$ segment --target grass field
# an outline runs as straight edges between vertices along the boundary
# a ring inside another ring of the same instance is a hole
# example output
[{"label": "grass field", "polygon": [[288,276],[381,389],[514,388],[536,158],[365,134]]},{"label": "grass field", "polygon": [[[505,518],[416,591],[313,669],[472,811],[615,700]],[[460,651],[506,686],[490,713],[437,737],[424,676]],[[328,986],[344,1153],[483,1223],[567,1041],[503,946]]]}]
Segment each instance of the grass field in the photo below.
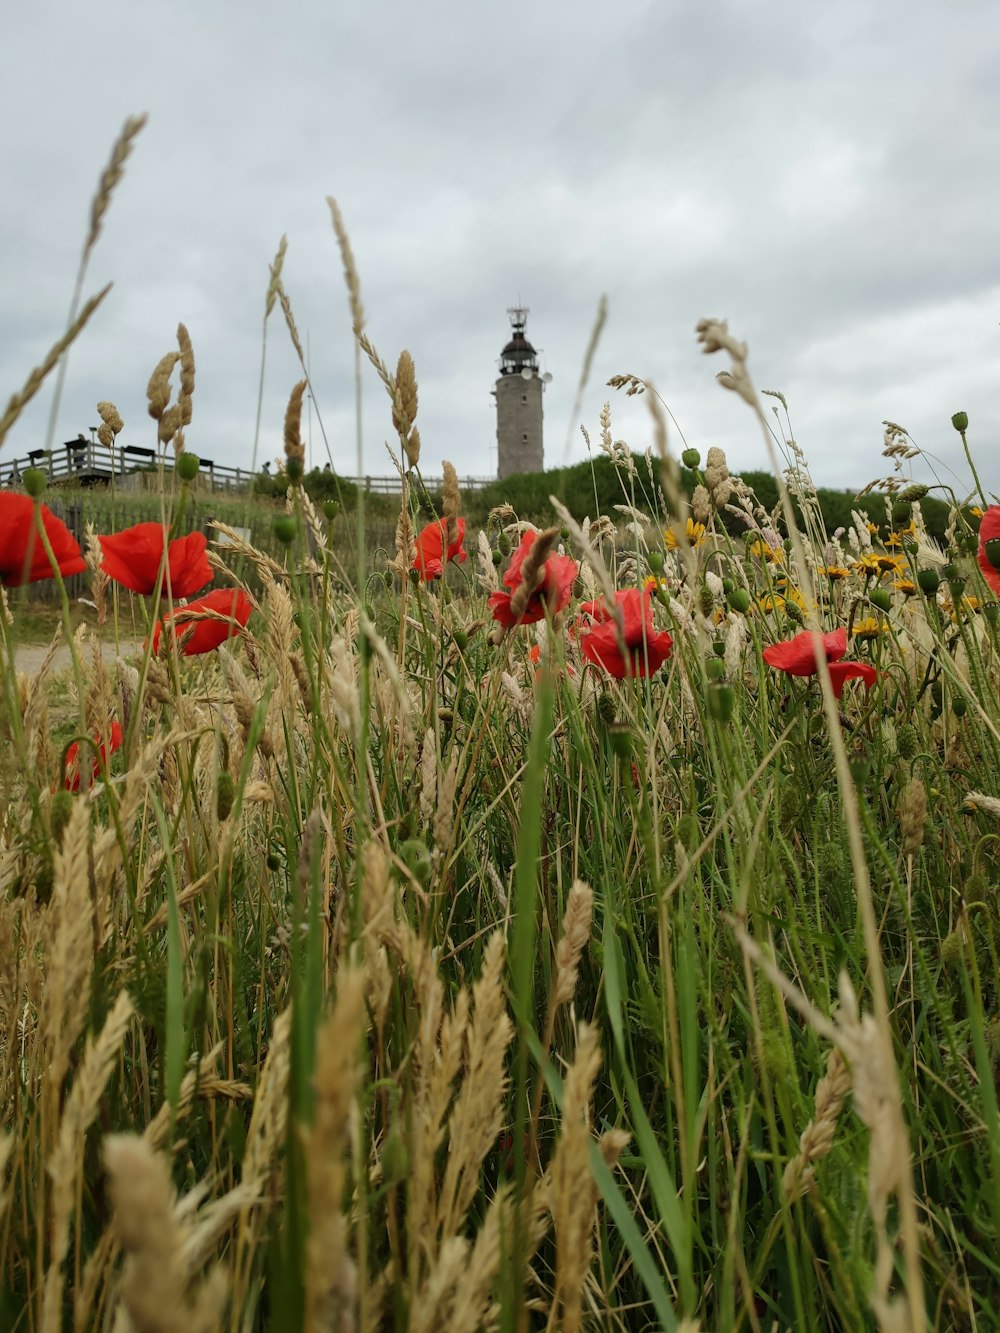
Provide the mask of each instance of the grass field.
[{"label": "grass field", "polygon": [[[614,515],[554,510],[542,531],[500,506],[474,531],[446,464],[440,523],[421,529],[416,375],[408,352],[390,372],[364,334],[350,250],[335,208],[359,345],[382,379],[407,478],[390,549],[372,555],[363,506],[347,543],[299,486],[301,384],[284,421],[289,491],[268,543],[215,549],[212,602],[190,604],[204,561],[186,485],[169,498],[169,557],[119,533],[124,563],[94,537],[87,549],[91,628],[75,634],[70,602],[54,579],[71,665],[57,678],[17,673],[14,652],[32,617],[6,588],[0,647],[0,1324],[4,1329],[645,1330],[986,1329],[1000,1327],[1000,708],[1000,508],[979,487],[964,414],[955,414],[971,468],[969,494],[934,488],[950,507],[945,546],[927,535],[905,441],[887,429],[888,504],[836,534],[825,531],[804,457],[790,439],[774,468],[780,508],[764,509],[718,449],[683,457],[698,483],[688,501],[651,387],[654,445],[641,465],[613,443],[610,404],[597,431],[622,487]],[[165,447],[177,448],[194,384],[187,332],[148,392]],[[742,346],[716,321],[698,326],[703,350],[720,353],[753,432],[765,422]],[[6,581],[25,567],[44,518],[37,505],[4,496]],[[108,662],[93,647],[129,627],[149,646]],[[74,561],[54,526],[45,537],[52,560]]]}]

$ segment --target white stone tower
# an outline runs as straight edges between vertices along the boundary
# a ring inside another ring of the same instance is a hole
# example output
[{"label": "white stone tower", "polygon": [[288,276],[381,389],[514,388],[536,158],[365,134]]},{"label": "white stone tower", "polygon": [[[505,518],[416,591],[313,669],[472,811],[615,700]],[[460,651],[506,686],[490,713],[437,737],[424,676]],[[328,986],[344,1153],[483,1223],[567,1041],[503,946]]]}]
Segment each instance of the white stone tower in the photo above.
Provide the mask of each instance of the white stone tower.
[{"label": "white stone tower", "polygon": [[507,309],[513,334],[501,352],[498,375],[494,392],[497,408],[498,473],[501,479],[515,473],[541,472],[544,468],[542,424],[543,420],[543,388],[552,376],[539,374],[536,351],[524,336],[528,309],[519,306]]}]

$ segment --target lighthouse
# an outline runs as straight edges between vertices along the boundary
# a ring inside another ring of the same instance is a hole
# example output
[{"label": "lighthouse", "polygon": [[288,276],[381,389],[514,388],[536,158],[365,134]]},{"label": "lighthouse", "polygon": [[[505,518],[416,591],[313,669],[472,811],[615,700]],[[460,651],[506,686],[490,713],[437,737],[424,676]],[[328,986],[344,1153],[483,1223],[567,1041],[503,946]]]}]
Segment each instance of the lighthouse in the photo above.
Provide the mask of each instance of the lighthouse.
[{"label": "lighthouse", "polygon": [[494,389],[497,411],[498,474],[501,479],[516,473],[543,472],[543,390],[552,375],[540,374],[536,351],[524,335],[528,309],[517,305],[507,310],[511,328],[511,337],[502,350],[499,360],[499,373]]}]

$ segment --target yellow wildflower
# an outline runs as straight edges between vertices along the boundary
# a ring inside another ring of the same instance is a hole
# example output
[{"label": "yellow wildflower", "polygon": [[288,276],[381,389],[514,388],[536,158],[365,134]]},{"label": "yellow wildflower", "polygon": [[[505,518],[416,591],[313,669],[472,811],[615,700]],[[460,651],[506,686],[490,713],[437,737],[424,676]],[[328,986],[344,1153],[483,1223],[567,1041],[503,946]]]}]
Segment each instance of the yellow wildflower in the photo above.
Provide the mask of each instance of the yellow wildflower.
[{"label": "yellow wildflower", "polygon": [[[706,531],[705,525],[694,520],[690,515],[686,522],[684,531],[688,544],[693,547],[699,546],[704,539]],[[668,550],[678,550],[682,544],[674,528],[670,527],[664,530],[665,543]]]}]

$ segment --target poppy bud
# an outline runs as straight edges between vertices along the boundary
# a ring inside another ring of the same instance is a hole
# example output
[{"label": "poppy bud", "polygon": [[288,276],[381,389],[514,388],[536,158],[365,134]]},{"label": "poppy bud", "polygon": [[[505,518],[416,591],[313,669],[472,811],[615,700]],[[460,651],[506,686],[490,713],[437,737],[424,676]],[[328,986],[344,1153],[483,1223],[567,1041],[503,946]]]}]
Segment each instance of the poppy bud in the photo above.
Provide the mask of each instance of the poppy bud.
[{"label": "poppy bud", "polygon": [[296,457],[291,457],[286,460],[286,473],[290,481],[295,484],[299,483],[302,478],[304,470],[302,460]]},{"label": "poppy bud", "polygon": [[931,567],[918,570],[917,577],[917,583],[923,593],[929,597],[933,597],[937,592],[940,582],[940,578],[936,570]]},{"label": "poppy bud", "polygon": [[25,491],[32,499],[39,499],[44,493],[47,486],[48,476],[45,470],[38,468],[29,468],[23,473],[22,480]]},{"label": "poppy bud", "polygon": [[[499,567],[503,560],[503,556],[500,550],[494,550],[492,553],[492,560],[495,567]],[[410,571],[414,573],[418,571]]]},{"label": "poppy bud", "polygon": [[200,460],[198,456],[185,450],[178,458],[175,466],[177,473],[183,482],[192,482],[199,472]]},{"label": "poppy bud", "polygon": [[888,590],[880,587],[872,589],[869,593],[869,600],[872,605],[883,611],[889,611],[891,607],[892,601],[891,595]]},{"label": "poppy bud", "polygon": [[714,596],[711,589],[706,582],[700,585],[698,594],[699,600],[699,608],[703,616],[709,617],[714,609],[715,601]]},{"label": "poppy bud", "polygon": [[951,419],[951,423],[956,431],[962,434],[967,430],[969,423],[969,419],[967,413],[963,411],[954,413]]},{"label": "poppy bud", "polygon": [[269,871],[275,872],[280,868],[281,862],[280,857],[273,850],[267,853],[266,864]]},{"label": "poppy bud", "polygon": [[732,578],[727,576],[722,579],[722,586],[724,595],[728,597],[733,591],[736,586]]},{"label": "poppy bud", "polygon": [[964,696],[958,695],[952,701],[952,712],[956,718],[961,718],[965,716],[968,710],[968,701]]},{"label": "poppy bud", "polygon": [[949,969],[957,969],[963,961],[964,948],[962,936],[960,930],[954,930],[942,941],[940,955],[942,964]]},{"label": "poppy bud", "polygon": [[421,887],[426,888],[430,881],[433,869],[431,854],[425,843],[420,839],[415,838],[407,841],[400,848],[400,856],[407,869]]},{"label": "poppy bud", "polygon": [[658,551],[651,551],[647,558],[647,563],[650,570],[654,575],[658,576],[662,573],[664,566],[664,561],[662,553]]},{"label": "poppy bud", "polygon": [[325,517],[330,524],[336,519],[339,512],[339,503],[335,500],[330,499],[323,502],[322,509]]},{"label": "poppy bud", "polygon": [[899,758],[905,762],[913,759],[918,752],[919,746],[919,741],[916,729],[911,723],[904,723],[898,729],[896,739],[896,747]]},{"label": "poppy bud", "polygon": [[218,820],[223,821],[227,819],[232,810],[235,800],[235,784],[232,774],[225,770],[221,770],[218,776],[216,790],[216,805]]},{"label": "poppy bud", "polygon": [[734,707],[735,697],[731,686],[717,682],[710,685],[707,696],[708,709],[710,717],[715,721],[721,723],[728,723],[731,719]]},{"label": "poppy bud", "polygon": [[55,846],[59,847],[65,827],[72,811],[74,798],[72,792],[63,787],[56,790],[52,798],[50,814],[52,839]]},{"label": "poppy bud", "polygon": [[453,632],[453,641],[456,647],[460,652],[464,652],[468,645],[468,635],[464,630],[459,628]]},{"label": "poppy bud", "polygon": [[683,466],[691,470],[697,469],[700,465],[701,461],[701,456],[699,450],[692,448],[687,448],[682,452],[681,459]]},{"label": "poppy bud", "polygon": [[563,541],[568,541],[570,536],[570,532],[568,528],[564,526],[561,530],[560,536]]},{"label": "poppy bud", "polygon": [[897,500],[892,507],[891,514],[892,524],[894,528],[899,528],[905,526],[910,522],[912,514],[912,507],[909,502],[902,500]]},{"label": "poppy bud", "polygon": [[397,1184],[406,1179],[409,1172],[409,1163],[407,1145],[395,1124],[385,1139],[380,1158],[384,1180],[388,1184]]},{"label": "poppy bud", "polygon": [[994,602],[986,604],[983,610],[983,614],[988,623],[994,627],[1000,624],[1000,603]]},{"label": "poppy bud", "polygon": [[983,546],[983,551],[987,561],[993,569],[1000,571],[1000,537],[995,537],[986,541]]},{"label": "poppy bud", "polygon": [[719,681],[724,679],[726,672],[725,662],[720,657],[713,657],[706,662],[706,673],[710,681]]},{"label": "poppy bud", "polygon": [[750,595],[746,588],[738,587],[730,594],[728,599],[730,607],[738,613],[745,614],[749,608],[750,604]]},{"label": "poppy bud", "polygon": [[616,720],[616,714],[614,701],[610,693],[606,691],[602,691],[598,697],[596,706],[598,715],[605,724],[609,726],[613,725]]},{"label": "poppy bud", "polygon": [[804,615],[802,610],[795,602],[787,601],[785,605],[785,611],[789,620],[796,624],[800,624],[804,623]]}]

